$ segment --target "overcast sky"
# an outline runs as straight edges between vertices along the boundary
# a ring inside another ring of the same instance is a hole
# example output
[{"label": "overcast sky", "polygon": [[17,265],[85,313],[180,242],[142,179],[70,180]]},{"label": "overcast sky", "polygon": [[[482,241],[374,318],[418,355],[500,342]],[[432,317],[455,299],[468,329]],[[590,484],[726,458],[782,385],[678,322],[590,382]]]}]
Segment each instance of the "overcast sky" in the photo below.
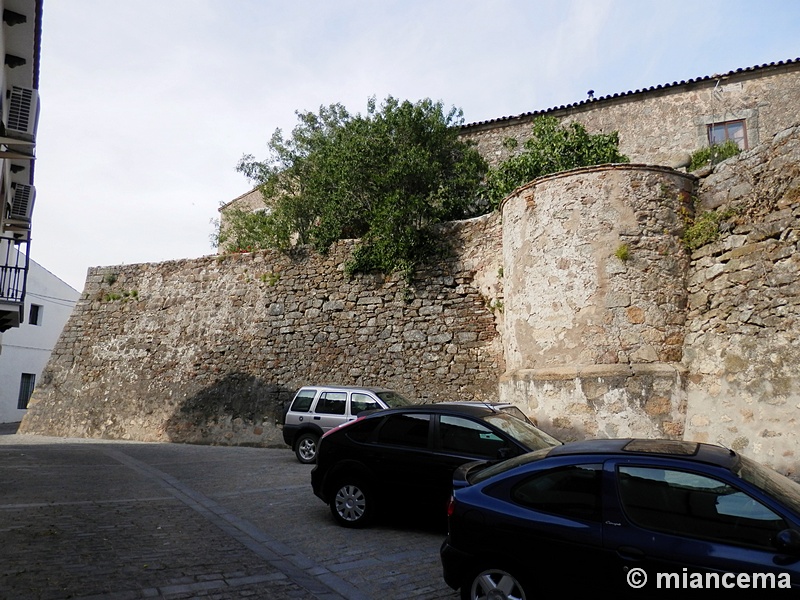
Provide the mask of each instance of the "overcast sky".
[{"label": "overcast sky", "polygon": [[135,0],[45,0],[40,78],[41,110],[38,133],[31,257],[79,291],[83,289],[87,268],[198,257],[216,252],[210,240],[219,205],[248,191],[252,184],[234,169],[244,153],[267,158],[267,142],[276,127],[289,134],[297,121],[294,113],[341,101],[351,113],[364,112],[370,96],[417,100],[429,98],[463,109],[467,124],[582,101],[590,88],[600,96],[800,57],[800,0],[397,0]]}]

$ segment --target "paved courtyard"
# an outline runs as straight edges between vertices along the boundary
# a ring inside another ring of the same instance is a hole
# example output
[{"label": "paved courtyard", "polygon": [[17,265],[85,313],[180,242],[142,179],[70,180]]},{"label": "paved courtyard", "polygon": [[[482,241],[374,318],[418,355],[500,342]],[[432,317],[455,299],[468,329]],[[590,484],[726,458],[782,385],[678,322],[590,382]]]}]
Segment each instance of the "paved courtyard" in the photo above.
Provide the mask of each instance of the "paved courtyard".
[{"label": "paved courtyard", "polygon": [[434,526],[416,527],[407,522],[388,522],[366,530],[347,530],[334,524],[327,507],[310,491],[310,466],[298,463],[289,449],[234,448],[51,438],[18,435],[0,426],[0,599],[62,599],[217,598],[322,599],[326,600],[455,599],[459,596],[444,584],[437,552],[445,534]]}]

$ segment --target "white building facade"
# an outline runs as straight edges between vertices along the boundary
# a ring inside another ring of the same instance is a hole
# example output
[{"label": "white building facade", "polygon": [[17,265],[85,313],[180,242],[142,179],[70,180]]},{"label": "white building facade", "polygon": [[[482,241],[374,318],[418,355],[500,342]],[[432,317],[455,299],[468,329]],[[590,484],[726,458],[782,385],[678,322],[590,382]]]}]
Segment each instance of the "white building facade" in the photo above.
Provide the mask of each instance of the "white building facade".
[{"label": "white building facade", "polygon": [[35,152],[39,107],[39,69],[42,11],[42,0],[0,0],[0,49],[3,53],[4,63],[0,80],[0,333],[19,326],[25,322],[26,289],[29,266],[32,212],[35,198],[34,175]]},{"label": "white building facade", "polygon": [[27,281],[27,291],[24,303],[24,317],[19,326],[0,334],[0,423],[12,423],[21,421],[35,385],[39,382],[52,350],[79,297],[80,293],[34,261],[30,259]]}]

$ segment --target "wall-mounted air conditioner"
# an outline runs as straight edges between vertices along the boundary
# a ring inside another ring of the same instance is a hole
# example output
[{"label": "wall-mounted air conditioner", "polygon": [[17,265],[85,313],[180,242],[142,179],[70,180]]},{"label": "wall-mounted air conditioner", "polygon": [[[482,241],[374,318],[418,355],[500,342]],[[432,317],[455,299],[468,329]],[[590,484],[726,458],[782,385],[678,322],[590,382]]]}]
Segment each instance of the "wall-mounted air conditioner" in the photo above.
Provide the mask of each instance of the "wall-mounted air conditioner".
[{"label": "wall-mounted air conditioner", "polygon": [[10,138],[17,138],[28,141],[34,141],[38,124],[39,106],[39,99],[38,90],[19,86],[12,86],[8,93],[8,114],[6,122],[6,136]]},{"label": "wall-mounted air conditioner", "polygon": [[35,187],[31,185],[16,182],[11,183],[11,209],[9,217],[13,220],[17,220],[30,222],[35,198]]}]

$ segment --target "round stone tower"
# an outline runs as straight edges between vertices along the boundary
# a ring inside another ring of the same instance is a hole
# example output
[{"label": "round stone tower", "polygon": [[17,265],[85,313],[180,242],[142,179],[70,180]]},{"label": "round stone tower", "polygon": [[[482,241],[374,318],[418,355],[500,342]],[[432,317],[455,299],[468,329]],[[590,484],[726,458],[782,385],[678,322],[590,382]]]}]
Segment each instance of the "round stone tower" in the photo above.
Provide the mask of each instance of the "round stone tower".
[{"label": "round stone tower", "polygon": [[695,177],[671,169],[642,165],[608,165],[578,169],[538,179],[517,190],[503,202],[504,347],[507,371],[500,383],[500,398],[516,402],[564,437],[645,435],[677,436],[682,433],[684,408],[680,367],[686,312],[686,275],[690,259],[682,244],[685,217],[690,215]]}]

